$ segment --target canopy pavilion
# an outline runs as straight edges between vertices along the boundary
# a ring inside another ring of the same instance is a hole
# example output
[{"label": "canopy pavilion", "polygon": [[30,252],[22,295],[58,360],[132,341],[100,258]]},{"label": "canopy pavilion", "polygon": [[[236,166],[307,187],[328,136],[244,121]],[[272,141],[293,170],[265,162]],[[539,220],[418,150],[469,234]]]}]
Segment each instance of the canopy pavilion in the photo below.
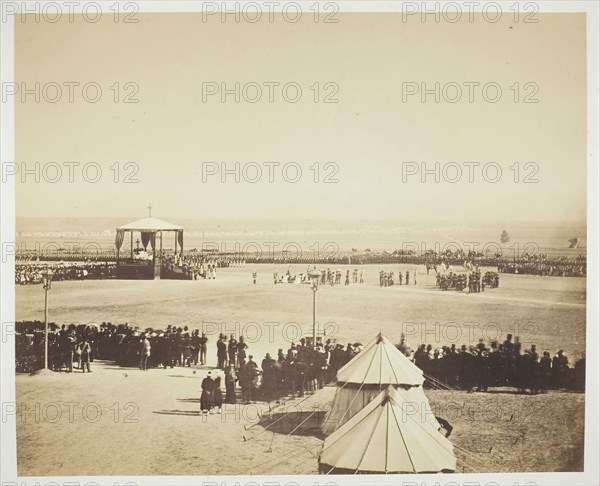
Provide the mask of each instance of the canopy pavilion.
[{"label": "canopy pavilion", "polygon": [[[115,245],[117,250],[116,263],[116,277],[123,279],[147,279],[151,280],[157,278],[186,278],[184,274],[165,270],[163,263],[164,254],[163,247],[163,233],[174,233],[174,248],[175,254],[179,253],[183,254],[183,228],[174,224],[150,216],[121,226],[116,229]],[[130,252],[120,251],[128,233],[130,243]],[[134,248],[134,233],[140,233],[142,247],[139,246],[139,238],[136,242],[138,247]]]}]

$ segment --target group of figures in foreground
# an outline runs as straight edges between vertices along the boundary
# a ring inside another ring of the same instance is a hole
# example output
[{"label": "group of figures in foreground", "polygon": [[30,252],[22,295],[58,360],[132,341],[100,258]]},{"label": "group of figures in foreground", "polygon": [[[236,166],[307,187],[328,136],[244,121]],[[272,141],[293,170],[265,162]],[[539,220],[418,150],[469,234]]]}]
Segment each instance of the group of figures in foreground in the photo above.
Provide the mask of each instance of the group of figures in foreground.
[{"label": "group of figures in foreground", "polygon": [[[335,381],[337,371],[360,351],[361,343],[343,345],[332,341],[318,342],[314,348],[303,338],[297,344],[292,343],[288,349],[266,354],[259,364],[250,351],[243,337],[219,335],[215,346],[210,344],[211,339],[198,330],[169,326],[164,331],[147,328],[144,332],[126,324],[103,323],[99,326],[75,325],[56,327],[49,333],[49,368],[56,370],[73,370],[74,361],[82,370],[81,362],[84,348],[89,362],[94,359],[111,360],[125,367],[138,366],[142,369],[205,366],[214,355],[209,348],[216,351],[217,364],[214,377],[221,376],[225,385],[239,384],[244,402],[259,398],[268,401],[277,400],[286,395],[303,395]],[[398,348],[422,370],[427,378],[426,386],[434,388],[486,391],[493,387],[512,387],[521,392],[544,392],[551,388],[583,390],[585,383],[585,357],[576,361],[572,368],[563,350],[559,350],[552,358],[547,350],[540,356],[535,345],[524,351],[518,337],[509,334],[503,343],[493,342],[486,346],[482,338],[476,346],[444,346],[437,350],[430,345],[422,344],[413,352],[402,338]],[[32,371],[43,366],[44,341],[43,324],[39,322],[17,324],[17,371]],[[27,369],[22,368],[27,361]]]}]

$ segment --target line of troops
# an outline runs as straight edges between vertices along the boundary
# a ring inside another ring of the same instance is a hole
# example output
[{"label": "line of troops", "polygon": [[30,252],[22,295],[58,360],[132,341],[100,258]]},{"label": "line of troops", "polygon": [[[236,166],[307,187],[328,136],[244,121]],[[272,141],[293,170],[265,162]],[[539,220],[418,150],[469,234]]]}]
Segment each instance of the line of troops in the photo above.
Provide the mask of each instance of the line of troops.
[{"label": "line of troops", "polygon": [[566,388],[578,390],[585,390],[585,357],[577,361],[574,368],[570,368],[568,359],[562,349],[553,357],[545,350],[540,357],[535,344],[523,352],[518,337],[513,342],[513,336],[509,333],[504,343],[492,342],[488,348],[482,340],[475,346],[462,345],[460,350],[453,345],[433,350],[431,345],[421,344],[414,354],[413,360],[418,367],[436,380],[451,387],[472,391],[487,392],[489,387],[513,387],[522,393],[529,391],[534,394],[547,392],[551,388],[557,389]]},{"label": "line of troops", "polygon": [[[53,273],[53,281],[73,280],[96,279],[101,279],[114,278],[116,271],[116,264],[105,262],[87,262],[78,264],[68,263],[70,264],[58,263],[51,264],[47,266]],[[46,270],[46,265],[37,263],[29,263],[21,264],[17,263],[15,266],[15,285],[38,284],[42,282],[42,272]]]},{"label": "line of troops", "polygon": [[177,268],[191,280],[206,279],[216,279],[217,268],[228,267],[230,262],[214,259],[207,259],[195,253],[181,255],[179,252],[174,255],[167,255],[163,256],[162,265],[172,271]]},{"label": "line of troops", "polygon": [[[385,287],[394,286],[395,282],[394,272],[388,272],[381,270],[379,276],[380,287]],[[405,280],[404,278],[405,285],[410,285],[410,272],[407,270],[405,274]],[[398,285],[403,285],[403,274],[400,270],[398,273]],[[413,284],[416,285],[417,283],[417,273],[416,268],[413,273]]]},{"label": "line of troops", "polygon": [[565,262],[560,260],[549,262],[514,262],[500,263],[497,265],[499,273],[526,274],[544,276],[579,277],[586,276],[586,270],[585,262]]},{"label": "line of troops", "polygon": [[[274,283],[301,283],[306,281],[311,271],[315,271],[320,272],[319,283],[322,285],[328,285],[333,286],[342,284],[343,273],[341,269],[333,270],[329,268],[320,270],[307,268],[306,273],[302,273],[298,275],[293,275],[292,272],[291,267],[289,267],[285,274],[281,275],[276,271],[273,274]],[[344,285],[357,284],[357,283],[364,284],[365,273],[364,269],[354,268],[351,273],[350,269],[347,269],[345,274]],[[256,276],[256,270],[253,274],[254,279]]]},{"label": "line of troops", "polygon": [[[343,271],[340,269],[333,270],[329,268],[320,271],[321,275],[319,280],[321,285],[328,285],[333,286],[342,284]],[[364,269],[353,268],[353,270],[347,269],[345,274],[344,285],[348,285],[351,283],[358,284],[356,283],[364,284],[365,273]]]},{"label": "line of troops", "polygon": [[442,273],[438,272],[436,275],[436,286],[442,290],[454,289],[458,291],[462,291],[467,288],[469,293],[475,293],[484,292],[486,287],[493,288],[498,288],[499,284],[499,275],[495,272],[488,271],[482,277],[480,269],[467,273],[458,273],[451,271],[448,273]]}]

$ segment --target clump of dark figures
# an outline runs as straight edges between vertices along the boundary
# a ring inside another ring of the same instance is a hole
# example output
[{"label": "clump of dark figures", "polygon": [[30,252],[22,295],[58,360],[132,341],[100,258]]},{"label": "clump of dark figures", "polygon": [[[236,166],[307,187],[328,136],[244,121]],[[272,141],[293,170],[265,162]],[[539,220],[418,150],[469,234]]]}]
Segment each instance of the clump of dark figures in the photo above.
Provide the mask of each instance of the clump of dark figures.
[{"label": "clump of dark figures", "polygon": [[444,291],[451,289],[462,291],[468,288],[468,293],[474,293],[485,292],[486,288],[499,288],[499,277],[498,273],[489,271],[482,275],[480,269],[476,270],[467,274],[450,271],[447,273],[436,273],[436,286]]},{"label": "clump of dark figures", "polygon": [[[585,391],[585,354],[571,368],[567,357],[561,349],[552,358],[550,352],[545,351],[540,355],[535,344],[524,351],[518,338],[509,333],[503,343],[492,341],[488,348],[482,338],[476,346],[462,345],[459,350],[454,344],[434,350],[431,345],[421,344],[413,355],[414,363],[423,370],[427,378],[426,387],[486,392],[493,387],[512,387],[520,393],[545,393],[550,389],[566,389],[578,391]],[[401,343],[398,347],[401,351],[411,354],[405,344]]]},{"label": "clump of dark figures", "polygon": [[[550,389],[585,390],[585,355],[572,367],[561,349],[552,358],[548,351],[539,354],[535,345],[523,351],[519,338],[509,334],[504,342],[492,342],[488,348],[482,340],[475,346],[446,346],[434,350],[431,345],[422,344],[413,354],[402,338],[398,348],[425,372],[425,387],[486,392],[491,388],[510,387],[521,393],[545,393]],[[299,396],[315,392],[327,384],[335,384],[337,371],[361,351],[362,343],[344,345],[327,340],[323,343],[318,338],[316,347],[309,346],[310,340],[302,339],[285,350],[279,349],[276,355],[267,354],[259,364],[249,352],[244,337],[226,336],[221,334],[216,343],[217,368],[203,388],[207,390],[206,403],[219,407],[221,403],[237,403],[236,388],[241,387],[241,403],[256,401],[280,401],[282,397]],[[165,331],[148,328],[142,331],[127,324],[102,323],[98,326],[86,325],[50,326],[49,339],[49,368],[56,371],[90,370],[89,363],[96,359],[115,361],[122,367],[138,366],[142,369],[184,367],[207,364],[209,338],[198,330],[169,326]],[[16,364],[18,372],[30,372],[43,367],[44,345],[43,322],[17,322],[16,329]],[[221,388],[221,376],[225,386],[225,399],[216,390]]]}]

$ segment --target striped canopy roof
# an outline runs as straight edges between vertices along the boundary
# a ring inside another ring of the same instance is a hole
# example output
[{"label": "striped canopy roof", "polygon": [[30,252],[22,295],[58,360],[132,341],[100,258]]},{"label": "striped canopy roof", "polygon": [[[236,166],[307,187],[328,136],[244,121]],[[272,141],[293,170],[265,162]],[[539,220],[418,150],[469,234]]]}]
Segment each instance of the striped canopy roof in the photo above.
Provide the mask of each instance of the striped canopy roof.
[{"label": "striped canopy roof", "polygon": [[419,386],[423,384],[424,380],[422,371],[394,346],[392,342],[380,333],[363,349],[363,350],[338,371],[337,376],[338,383],[354,383],[358,384]]}]

